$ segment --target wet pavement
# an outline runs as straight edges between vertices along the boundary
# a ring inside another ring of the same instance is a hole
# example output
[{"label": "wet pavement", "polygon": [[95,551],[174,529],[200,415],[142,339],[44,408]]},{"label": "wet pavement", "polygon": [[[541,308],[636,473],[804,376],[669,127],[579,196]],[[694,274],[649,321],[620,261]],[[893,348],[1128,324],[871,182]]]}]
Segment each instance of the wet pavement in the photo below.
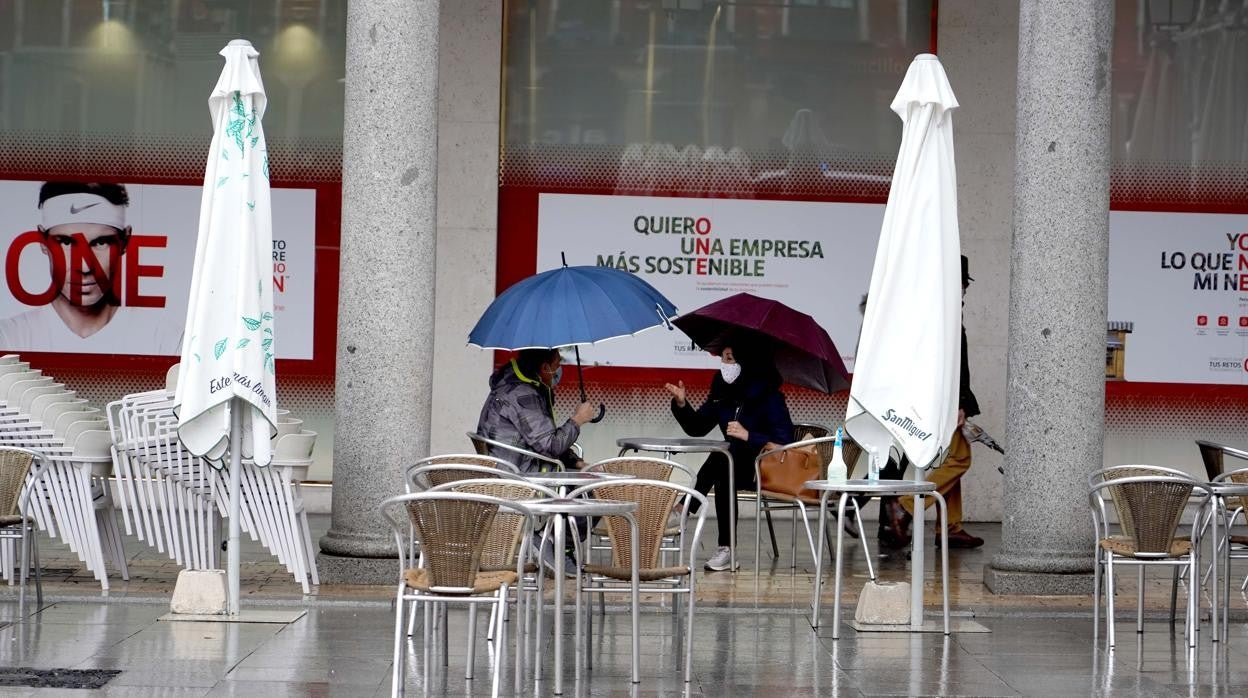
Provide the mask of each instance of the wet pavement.
[{"label": "wet pavement", "polygon": [[[789,568],[789,526],[778,526],[783,559],[754,575],[752,523],[742,522],[742,572],[699,574],[699,604],[694,629],[693,681],[684,684],[678,630],[670,609],[651,602],[643,605],[641,684],[631,686],[627,615],[622,606],[608,605],[606,619],[595,619],[592,664],[579,684],[573,678],[572,623],[567,623],[565,695],[818,696],[901,695],[1033,696],[1082,695],[1248,695],[1248,627],[1240,619],[1248,601],[1236,592],[1231,602],[1239,610],[1227,643],[1211,643],[1207,621],[1197,650],[1189,653],[1163,618],[1169,598],[1169,576],[1159,574],[1145,587],[1149,621],[1142,636],[1134,633],[1134,588],[1128,578],[1120,588],[1119,645],[1111,655],[1094,642],[1089,599],[1082,597],[995,597],[982,588],[982,569],[999,543],[999,529],[990,525],[968,526],[990,541],[984,550],[951,551],[955,620],[974,619],[992,632],[955,635],[859,633],[845,627],[839,640],[831,639],[831,609],[825,607],[824,625],[813,632],[807,617],[812,576],[809,552],[800,550],[795,568]],[[0,695],[263,696],[386,695],[390,689],[393,626],[392,587],[321,587],[305,598],[292,578],[253,544],[244,551],[244,607],[306,607],[309,614],[291,624],[240,624],[161,621],[178,567],[129,538],[132,581],[116,580],[107,598],[62,547],[45,543],[45,566],[52,568],[44,607],[21,622],[10,589],[0,589],[0,667],[120,671],[100,691],[6,686],[0,674]],[[489,695],[494,646],[484,641],[484,614],[481,618],[474,680],[465,680],[466,612],[450,610],[448,669],[434,656],[427,683],[420,635],[408,642],[408,695]],[[550,636],[536,654],[544,659],[546,682],[534,684],[530,665],[524,670],[523,695],[550,696]],[[846,618],[866,574],[861,554],[855,549],[847,570]],[[874,550],[886,580],[909,578],[904,551],[884,554]],[[504,694],[512,695],[513,657],[509,647],[504,666]],[[928,581],[928,614],[938,609],[939,587]],[[323,530],[327,520],[316,516],[314,528]]]}]

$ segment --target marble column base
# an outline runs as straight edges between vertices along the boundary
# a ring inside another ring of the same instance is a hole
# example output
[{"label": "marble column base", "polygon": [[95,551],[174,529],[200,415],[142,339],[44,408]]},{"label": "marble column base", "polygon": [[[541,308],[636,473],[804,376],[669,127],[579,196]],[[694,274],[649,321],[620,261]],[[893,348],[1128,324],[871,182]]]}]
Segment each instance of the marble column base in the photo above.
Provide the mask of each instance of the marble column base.
[{"label": "marble column base", "polygon": [[397,558],[352,557],[334,555],[321,552],[317,556],[317,567],[322,584],[395,585],[398,581],[398,565]]},{"label": "marble column base", "polygon": [[994,594],[1004,595],[1062,596],[1067,595],[1090,596],[1093,592],[1093,573],[1049,573],[1000,570],[986,565],[983,576],[985,586]]}]

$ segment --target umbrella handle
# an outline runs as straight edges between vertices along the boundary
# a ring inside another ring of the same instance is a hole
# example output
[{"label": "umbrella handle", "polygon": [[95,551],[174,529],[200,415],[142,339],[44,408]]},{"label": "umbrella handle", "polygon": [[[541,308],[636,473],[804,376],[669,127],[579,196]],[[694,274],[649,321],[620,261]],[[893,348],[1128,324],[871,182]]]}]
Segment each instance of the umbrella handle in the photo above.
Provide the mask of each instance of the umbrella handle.
[{"label": "umbrella handle", "polygon": [[598,423],[602,421],[605,415],[605,404],[600,403],[597,414],[594,418],[590,420],[590,423]]}]

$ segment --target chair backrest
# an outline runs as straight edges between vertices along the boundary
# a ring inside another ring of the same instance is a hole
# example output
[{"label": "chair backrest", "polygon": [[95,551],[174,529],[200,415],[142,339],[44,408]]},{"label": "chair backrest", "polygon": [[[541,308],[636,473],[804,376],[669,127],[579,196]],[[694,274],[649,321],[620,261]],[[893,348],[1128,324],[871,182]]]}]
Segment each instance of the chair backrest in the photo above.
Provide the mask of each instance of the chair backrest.
[{"label": "chair backrest", "polygon": [[166,371],[165,378],[165,389],[168,391],[176,391],[180,375],[180,363],[175,363]]},{"label": "chair backrest", "polygon": [[75,444],[79,436],[85,432],[92,431],[103,430],[107,432],[108,428],[106,420],[97,415],[86,419],[81,419],[70,424],[64,431],[61,436],[66,444]]},{"label": "chair backrest", "polygon": [[660,458],[627,456],[608,459],[587,466],[584,471],[599,471],[613,474],[626,475],[634,478],[647,480],[670,481],[674,472],[692,478],[692,473],[682,464],[669,460]]},{"label": "chair backrest", "polygon": [[19,506],[23,489],[36,457],[34,451],[4,447],[0,447],[0,516],[12,516],[20,513]]},{"label": "chair backrest", "polygon": [[[694,490],[674,483],[652,480],[629,479],[603,481],[589,484],[574,491],[567,496],[574,498],[591,493],[594,498],[602,500],[634,502],[639,506],[634,514],[638,532],[638,568],[642,570],[657,568],[662,540],[666,533],[668,517],[678,499],[688,496],[701,500],[699,515],[704,515],[705,498]],[[605,516],[605,520],[612,547],[612,563],[614,567],[627,568],[631,566],[631,532],[627,520],[621,516]],[[701,527],[700,523],[692,545],[696,546]]]},{"label": "chair backrest", "polygon": [[[775,449],[760,452],[755,461],[757,481],[761,484],[761,475],[759,471],[763,458],[769,456],[787,451],[801,449],[813,449],[820,459],[820,467],[818,479],[823,479],[827,477],[828,468],[834,452],[835,435],[814,438],[797,441],[787,444]],[[847,473],[853,466],[847,462]]]},{"label": "chair backrest", "polygon": [[[499,509],[515,511],[530,522],[531,514],[522,505],[494,497],[456,492],[426,492],[393,497],[381,503],[380,512],[393,530],[400,555],[405,561],[405,567],[411,564],[405,557],[413,547],[405,539],[410,533],[418,540],[429,586],[435,592],[454,594],[469,594],[474,587],[485,544]],[[399,515],[401,509],[406,515]]]},{"label": "chair backrest", "polygon": [[[1240,485],[1248,485],[1248,468],[1243,468],[1224,473],[1212,479],[1215,482],[1228,482]],[[1243,496],[1239,497],[1227,497],[1228,504],[1244,509],[1248,512],[1248,496]]]},{"label": "chair backrest", "polygon": [[55,383],[54,378],[41,376],[17,381],[10,385],[4,396],[6,403],[11,407],[15,408],[20,406],[21,398],[24,393],[32,388],[49,386]]},{"label": "chair backrest", "polygon": [[[425,463],[425,459],[405,469],[404,478],[409,492],[428,490],[436,486],[467,479],[503,479],[524,481],[524,479],[513,471],[492,465],[480,465],[472,462],[456,461],[448,461],[432,464]],[[469,456],[474,459],[480,456]]]},{"label": "chair backrest", "polygon": [[[514,510],[500,510],[496,515],[485,541],[480,560],[480,569],[485,570],[508,570],[516,568],[517,558],[521,545],[525,518]],[[558,497],[557,493],[550,489],[533,483],[495,479],[467,479],[430,488],[430,492],[448,491],[488,496],[511,501],[519,501]]]},{"label": "chair backrest", "polygon": [[303,419],[288,417],[278,417],[276,425],[276,438],[299,433],[302,429]]},{"label": "chair backrest", "polygon": [[307,460],[311,458],[317,436],[316,432],[308,431],[303,431],[296,433],[283,435],[277,438],[273,453],[273,458],[280,461],[293,460]]},{"label": "chair backrest", "polygon": [[35,402],[42,397],[52,395],[64,395],[67,391],[63,383],[54,383],[44,386],[31,388],[27,390],[20,395],[19,402],[16,406],[21,414],[32,415],[32,410]]},{"label": "chair backrest", "polygon": [[1215,480],[1225,472],[1224,456],[1229,456],[1240,459],[1248,460],[1248,451],[1209,441],[1195,440],[1197,445],[1206,471],[1207,478],[1211,481]]},{"label": "chair backrest", "polygon": [[0,356],[0,366],[10,365],[18,363],[20,360],[20,356],[16,354],[7,354]]},{"label": "chair backrest", "polygon": [[[504,460],[511,463],[518,468],[518,463],[525,459],[537,461],[545,470],[547,465],[550,469],[563,470],[563,463],[557,459],[548,457],[526,449],[482,436],[473,432],[468,432],[467,435],[473,445],[475,451],[481,455],[490,455]],[[574,449],[579,448],[574,444]]]},{"label": "chair backrest", "polygon": [[1099,471],[1102,481],[1093,485],[1093,493],[1108,489],[1119,518],[1119,523],[1124,535],[1135,542],[1136,555],[1140,557],[1168,556],[1177,526],[1189,500],[1199,483],[1186,475],[1169,473],[1164,469],[1147,466],[1119,466]]},{"label": "chair backrest", "polygon": [[72,440],[67,439],[66,443],[72,444],[74,456],[84,458],[96,458],[109,457],[113,443],[111,433],[105,424],[101,422],[102,428],[86,429],[76,434]]}]

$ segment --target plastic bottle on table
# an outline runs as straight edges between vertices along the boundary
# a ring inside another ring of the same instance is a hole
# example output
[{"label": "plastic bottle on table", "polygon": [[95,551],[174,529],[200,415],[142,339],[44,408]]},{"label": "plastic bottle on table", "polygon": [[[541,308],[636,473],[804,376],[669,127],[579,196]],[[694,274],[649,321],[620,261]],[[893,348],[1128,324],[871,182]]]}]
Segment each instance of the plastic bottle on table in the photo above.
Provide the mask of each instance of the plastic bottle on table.
[{"label": "plastic bottle on table", "polygon": [[831,461],[828,465],[826,478],[831,481],[845,481],[847,478],[847,468],[844,460],[842,448],[843,442],[843,428],[837,428]]}]

